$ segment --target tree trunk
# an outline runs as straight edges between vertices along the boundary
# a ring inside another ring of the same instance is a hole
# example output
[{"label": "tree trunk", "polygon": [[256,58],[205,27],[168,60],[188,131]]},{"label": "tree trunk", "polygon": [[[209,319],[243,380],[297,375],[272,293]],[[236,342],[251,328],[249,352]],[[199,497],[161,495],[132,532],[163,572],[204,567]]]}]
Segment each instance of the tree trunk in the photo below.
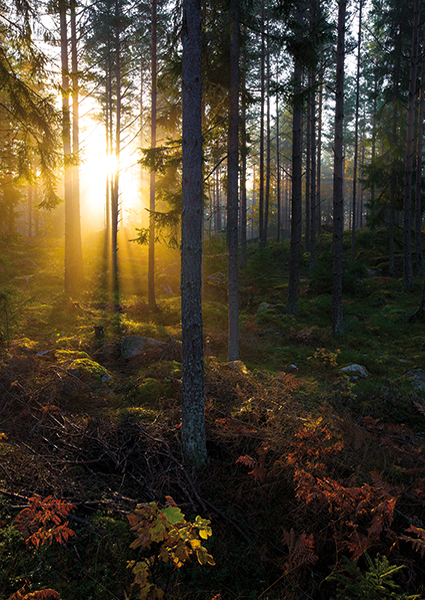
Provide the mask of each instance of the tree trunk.
[{"label": "tree trunk", "polygon": [[[277,240],[278,244],[280,241],[282,225],[282,217],[281,194],[281,180],[280,157],[280,151],[279,110],[279,94],[277,91],[276,98],[276,164],[277,186]],[[279,80],[279,66],[277,69],[276,77],[277,85]]]},{"label": "tree trunk", "polygon": [[294,84],[293,117],[292,156],[292,199],[290,256],[288,288],[287,309],[287,313],[293,315],[297,315],[298,301],[300,248],[301,238],[302,198],[302,102],[301,100],[302,88],[301,80],[302,76],[302,69],[296,57],[294,68]]},{"label": "tree trunk", "polygon": [[113,177],[111,194],[112,232],[112,274],[115,311],[119,308],[119,287],[118,264],[118,243],[117,239],[118,235],[119,211],[119,178],[121,135],[121,106],[122,102],[121,93],[121,46],[119,22],[120,20],[120,9],[118,0],[115,1],[115,16],[116,20],[115,31],[115,56],[116,62],[115,67],[116,89],[116,112],[115,135],[115,170]]},{"label": "tree trunk", "polygon": [[[306,120],[306,136],[305,171],[306,175],[305,184],[305,225],[304,248],[305,252],[309,252],[310,248],[310,232],[311,210],[310,199],[311,201],[311,105],[310,101],[307,101]],[[307,79],[307,86],[310,86],[310,72]]]},{"label": "tree trunk", "polygon": [[238,151],[239,137],[238,133],[239,109],[239,0],[231,0],[230,5],[231,36],[230,45],[230,73],[228,153],[228,160],[227,231],[228,263],[228,353],[229,361],[236,361],[239,357],[239,316],[238,287]]},{"label": "tree trunk", "polygon": [[413,28],[412,35],[411,66],[410,73],[407,124],[407,138],[404,195],[404,216],[403,239],[403,284],[405,288],[411,288],[414,282],[413,275],[412,252],[412,216],[411,212],[412,196],[412,187],[413,167],[414,149],[416,86],[419,42],[420,14],[421,4],[421,0],[414,0]]},{"label": "tree trunk", "polygon": [[241,268],[246,268],[246,264],[247,258],[246,254],[247,250],[247,192],[246,188],[247,166],[247,156],[248,152],[247,143],[246,118],[246,50],[244,45],[243,47],[241,82],[242,86],[241,109],[241,192],[240,190],[241,198],[240,239],[241,249]]},{"label": "tree trunk", "polygon": [[343,258],[343,173],[344,169],[343,144],[344,94],[344,56],[346,8],[347,0],[338,0],[338,34],[337,49],[335,115],[334,160],[333,201],[333,257],[332,316],[332,330],[335,335],[341,335],[343,331],[343,307],[342,300]]},{"label": "tree trunk", "polygon": [[62,0],[59,5],[60,15],[61,39],[62,96],[62,135],[64,158],[64,189],[65,211],[65,279],[64,283],[65,291],[69,296],[79,292],[80,286],[80,276],[79,265],[77,259],[78,254],[76,247],[77,237],[75,223],[75,213],[73,201],[72,176],[70,164],[71,160],[71,127],[69,101],[69,77],[68,54],[68,38],[66,8],[65,2]]},{"label": "tree trunk", "polygon": [[265,199],[264,232],[264,246],[267,244],[270,203],[271,155],[271,142],[270,111],[270,60],[269,37],[269,17],[267,17],[267,48],[266,55],[267,53],[266,64],[266,83],[267,103],[266,126],[267,143],[266,150],[266,176]]},{"label": "tree trunk", "polygon": [[[155,224],[154,220],[155,202],[155,193],[156,181],[155,168],[153,165],[150,175],[150,193],[149,236],[148,278],[148,302],[150,310],[156,310],[155,289]],[[151,146],[152,151],[155,151],[156,147],[157,82],[157,0],[152,0],[152,21],[151,44]]]},{"label": "tree trunk", "polygon": [[416,190],[415,217],[415,237],[416,259],[418,274],[420,277],[424,277],[424,267],[422,243],[422,166],[423,132],[424,108],[425,74],[425,32],[422,47],[421,76],[419,94],[417,146]]},{"label": "tree trunk", "polygon": [[264,116],[265,94],[265,10],[264,6],[265,0],[261,0],[261,82],[261,91],[260,114],[260,143],[259,186],[259,239],[260,249],[265,248],[264,213]]},{"label": "tree trunk", "polygon": [[312,71],[310,85],[312,90],[312,94],[310,102],[311,106],[310,113],[311,120],[310,135],[310,141],[311,149],[310,153],[311,167],[311,178],[310,185],[311,191],[310,195],[311,201],[311,229],[310,234],[311,238],[310,243],[310,272],[314,271],[316,267],[316,234],[317,230],[316,215],[316,100],[316,96],[315,92],[316,82],[315,72]]},{"label": "tree trunk", "polygon": [[320,74],[319,99],[318,110],[317,144],[317,161],[316,184],[316,203],[315,201],[316,211],[317,233],[321,234],[321,163],[322,145],[322,141],[323,97],[323,84],[324,68],[322,67]]},{"label": "tree trunk", "polygon": [[356,224],[356,207],[357,177],[358,151],[358,139],[359,117],[360,93],[360,76],[361,54],[362,21],[362,16],[363,0],[360,0],[359,13],[358,42],[357,64],[356,85],[355,117],[355,127],[354,150],[353,179],[352,202],[352,225],[351,248],[351,262],[354,263],[356,250],[355,238]]},{"label": "tree trunk", "polygon": [[202,302],[201,292],[202,286],[202,218],[203,210],[202,187],[203,180],[202,167],[202,87],[201,64],[201,0],[183,0],[182,43],[183,47],[182,94],[183,117],[182,132],[183,164],[182,193],[181,289],[182,337],[183,356],[182,369],[182,441],[183,453],[186,461],[198,468],[206,466],[207,458],[204,413],[204,376]]}]

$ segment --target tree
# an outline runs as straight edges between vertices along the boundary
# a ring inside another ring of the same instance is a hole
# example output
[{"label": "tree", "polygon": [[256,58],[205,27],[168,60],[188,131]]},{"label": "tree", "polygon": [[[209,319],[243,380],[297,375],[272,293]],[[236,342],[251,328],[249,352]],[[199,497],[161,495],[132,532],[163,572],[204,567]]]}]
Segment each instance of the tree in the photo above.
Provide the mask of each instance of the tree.
[{"label": "tree", "polygon": [[182,40],[183,44],[182,93],[183,120],[182,125],[183,172],[182,177],[182,231],[181,254],[181,299],[183,356],[182,369],[182,446],[185,459],[195,467],[200,468],[206,466],[207,458],[204,413],[204,380],[202,298],[201,294],[202,280],[202,229],[203,215],[202,192],[202,93],[201,48],[201,23],[202,17],[200,0],[184,0],[183,7]]},{"label": "tree", "polygon": [[231,0],[230,5],[231,38],[230,45],[230,67],[229,112],[228,157],[228,181],[227,226],[229,301],[229,320],[229,361],[236,361],[239,357],[239,305],[238,296],[239,292],[238,285],[238,155],[239,137],[238,132],[239,110],[239,54],[240,50],[239,29],[239,0]]},{"label": "tree", "polygon": [[336,79],[335,110],[334,163],[333,188],[333,273],[332,296],[332,330],[334,334],[343,334],[343,315],[342,292],[343,266],[343,172],[344,165],[343,150],[344,95],[344,71],[346,12],[347,0],[338,0],[338,26],[337,49]]},{"label": "tree", "polygon": [[407,122],[407,134],[405,175],[404,198],[404,217],[403,240],[403,283],[405,288],[411,288],[413,284],[412,245],[412,188],[414,145],[415,123],[416,86],[417,80],[417,69],[419,53],[419,36],[420,20],[421,0],[414,0],[412,39],[411,60],[409,87]]},{"label": "tree", "polygon": [[353,179],[352,202],[352,227],[351,250],[351,262],[355,262],[355,254],[356,250],[355,245],[356,218],[357,202],[357,176],[358,154],[358,140],[359,118],[360,96],[360,76],[361,54],[362,28],[362,16],[363,0],[360,0],[359,7],[358,45],[357,60],[356,89],[355,112],[355,128],[354,151]]},{"label": "tree", "polygon": [[79,207],[76,203],[73,187],[72,176],[71,125],[69,99],[69,74],[68,51],[68,32],[66,8],[65,0],[61,0],[59,7],[60,15],[61,45],[62,89],[62,132],[64,163],[64,185],[65,207],[65,292],[70,295],[76,294],[81,290],[83,269],[81,245],[81,237],[79,213]]},{"label": "tree", "polygon": [[[294,56],[294,83],[293,106],[292,145],[292,196],[290,258],[287,309],[288,314],[296,315],[298,306],[299,272],[299,258],[301,238],[302,202],[302,65],[301,58],[297,52]],[[301,29],[303,20],[302,13],[302,6],[298,7],[297,22],[298,28]]]},{"label": "tree", "polygon": [[[152,27],[151,34],[151,149],[154,153],[156,146],[157,108],[157,0],[152,0],[151,27]],[[150,310],[156,310],[155,291],[155,223],[154,219],[155,205],[155,168],[152,166],[150,176],[149,233],[148,281],[148,302]]]}]

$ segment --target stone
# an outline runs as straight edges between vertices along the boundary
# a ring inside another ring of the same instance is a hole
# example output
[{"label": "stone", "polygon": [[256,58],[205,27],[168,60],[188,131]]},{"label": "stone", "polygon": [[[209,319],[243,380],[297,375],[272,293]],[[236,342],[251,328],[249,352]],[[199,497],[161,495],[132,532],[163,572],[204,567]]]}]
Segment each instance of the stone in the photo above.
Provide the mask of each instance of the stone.
[{"label": "stone", "polygon": [[257,309],[257,314],[274,308],[274,306],[264,301],[265,302],[261,302]]},{"label": "stone", "polygon": [[411,383],[415,390],[420,391],[425,391],[425,370],[421,369],[416,369],[408,372],[403,376],[408,379],[409,379]]},{"label": "stone", "polygon": [[356,377],[356,379],[359,377],[368,377],[369,375],[364,367],[360,365],[356,364],[352,364],[352,365],[347,366],[340,369],[339,371],[341,374],[345,374],[350,376],[351,377]]},{"label": "stone", "polygon": [[135,335],[130,335],[125,337],[122,343],[121,348],[121,355],[123,359],[127,360],[144,353],[145,352],[154,348],[159,348],[164,346],[163,342],[141,336]]}]

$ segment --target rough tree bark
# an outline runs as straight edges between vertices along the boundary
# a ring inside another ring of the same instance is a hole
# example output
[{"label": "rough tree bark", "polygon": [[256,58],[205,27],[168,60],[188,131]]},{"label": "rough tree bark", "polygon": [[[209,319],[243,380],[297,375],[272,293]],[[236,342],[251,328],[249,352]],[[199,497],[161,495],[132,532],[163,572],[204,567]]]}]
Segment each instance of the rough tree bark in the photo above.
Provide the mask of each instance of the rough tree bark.
[{"label": "rough tree bark", "polygon": [[332,330],[334,334],[339,335],[343,334],[343,306],[342,302],[343,274],[343,174],[344,167],[343,146],[344,93],[344,59],[345,55],[344,46],[345,42],[346,10],[347,0],[338,0],[338,30],[335,111],[334,161],[333,196],[333,217],[334,221],[333,240],[333,274],[332,297]]},{"label": "rough tree bark", "polygon": [[183,45],[182,94],[183,119],[182,130],[183,166],[182,189],[182,232],[181,255],[181,297],[183,357],[182,368],[182,444],[185,460],[198,469],[207,465],[207,457],[204,414],[204,372],[203,349],[202,293],[202,218],[203,214],[202,191],[202,89],[201,66],[201,25],[202,13],[200,0],[184,0],[183,7],[182,41]]},{"label": "rough tree bark", "polygon": [[[148,302],[150,310],[156,310],[155,287],[155,224],[154,220],[156,176],[154,166],[152,166],[150,177],[149,231],[148,270]],[[157,0],[152,0],[151,12],[152,18],[151,45],[151,149],[155,152],[156,144],[157,97]]]},{"label": "rough tree bark", "polygon": [[229,107],[228,159],[227,230],[228,264],[228,361],[236,361],[239,357],[239,332],[238,269],[238,154],[239,137],[238,132],[239,110],[239,52],[240,48],[239,39],[239,0],[231,0],[230,5],[231,34],[230,47],[230,74]]},{"label": "rough tree bark", "polygon": [[412,251],[412,216],[411,212],[412,198],[412,185],[413,169],[414,147],[415,123],[416,83],[418,59],[421,0],[414,0],[412,40],[411,61],[408,104],[407,119],[407,138],[404,193],[404,216],[403,239],[403,284],[405,288],[412,288],[414,281],[413,274]]}]

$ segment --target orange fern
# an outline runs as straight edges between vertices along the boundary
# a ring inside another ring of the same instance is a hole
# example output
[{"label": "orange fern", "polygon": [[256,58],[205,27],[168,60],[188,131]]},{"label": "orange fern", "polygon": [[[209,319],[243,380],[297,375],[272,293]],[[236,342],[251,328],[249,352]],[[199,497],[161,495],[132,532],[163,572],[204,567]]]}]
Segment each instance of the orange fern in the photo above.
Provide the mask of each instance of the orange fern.
[{"label": "orange fern", "polygon": [[314,541],[313,534],[308,535],[304,532],[299,536],[297,538],[293,528],[290,532],[284,529],[283,532],[283,542],[288,548],[288,558],[284,563],[285,575],[296,580],[299,578],[301,568],[312,565],[318,560],[318,556],[314,552]]},{"label": "orange fern", "polygon": [[67,517],[69,513],[75,506],[62,500],[58,500],[49,496],[43,500],[39,496],[35,496],[29,499],[30,507],[22,510],[17,516],[14,521],[14,525],[17,530],[21,532],[27,544],[31,543],[37,547],[54,541],[63,545],[75,533],[69,526],[69,521],[62,523],[62,519]]}]

